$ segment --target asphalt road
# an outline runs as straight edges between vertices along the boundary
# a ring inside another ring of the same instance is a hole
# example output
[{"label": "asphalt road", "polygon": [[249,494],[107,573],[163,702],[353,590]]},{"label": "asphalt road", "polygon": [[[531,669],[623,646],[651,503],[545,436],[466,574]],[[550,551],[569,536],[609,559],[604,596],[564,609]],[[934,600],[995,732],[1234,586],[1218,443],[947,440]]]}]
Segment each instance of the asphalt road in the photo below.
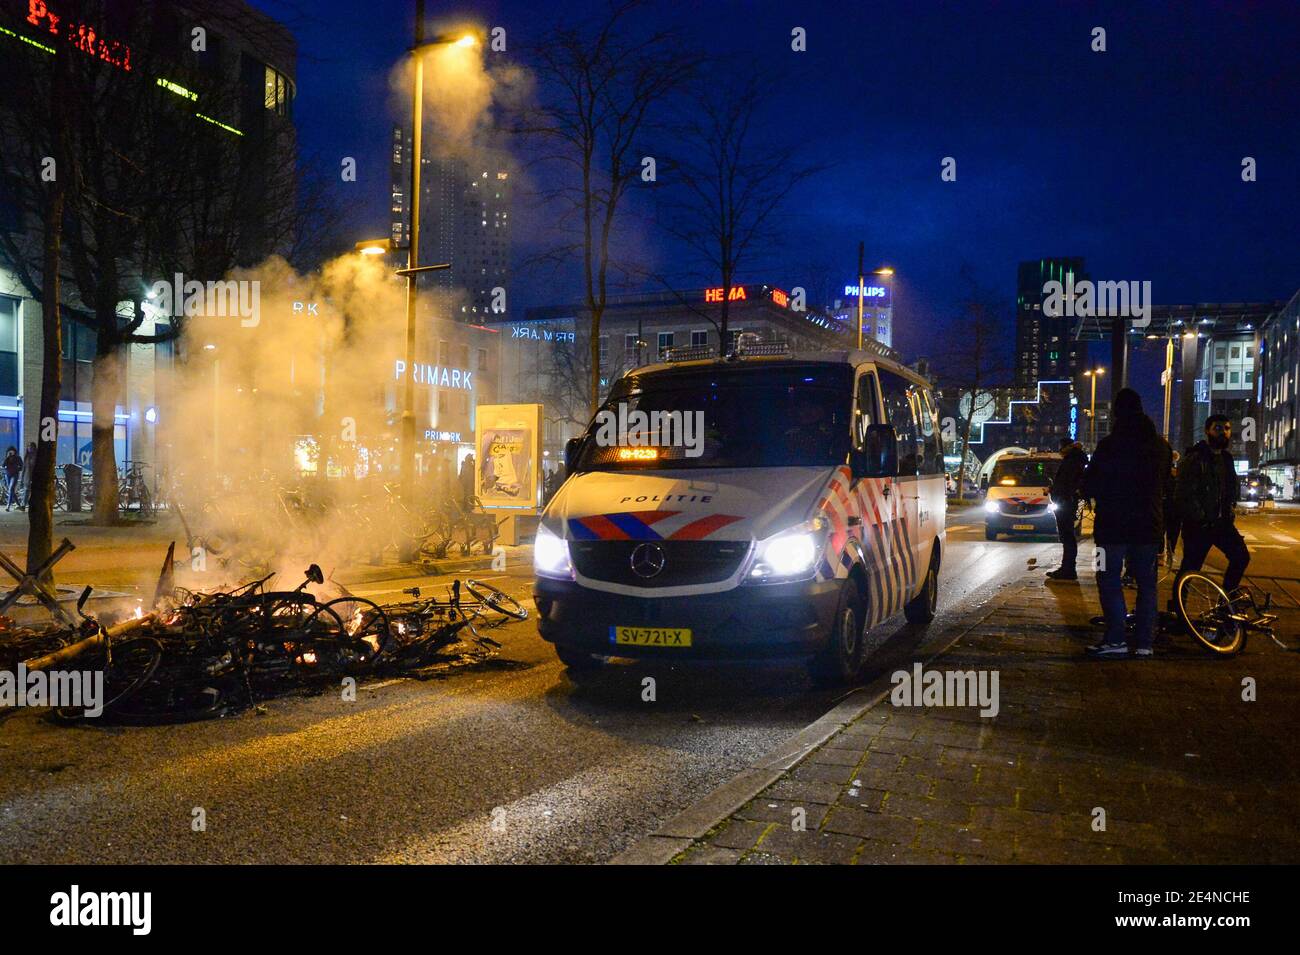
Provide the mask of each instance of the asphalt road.
[{"label": "asphalt road", "polygon": [[[254,712],[215,722],[163,728],[64,728],[27,711],[0,723],[0,862],[113,863],[599,862],[611,857],[824,713],[840,694],[811,688],[801,667],[620,664],[574,683],[529,620],[494,632],[505,647],[492,662],[432,680],[402,679],[364,686],[353,703],[332,695],[277,700]],[[1046,541],[984,542],[981,510],[952,511],[938,619],[926,629],[895,623],[878,629],[868,679],[886,680],[888,673],[942,644],[943,631],[1034,561],[1046,569],[1060,549]],[[515,568],[494,582],[521,597],[529,593],[529,568]],[[371,596],[410,585],[396,581],[359,590]],[[643,680],[655,679],[656,701],[643,701]],[[193,821],[201,808],[207,831],[194,831]]]}]

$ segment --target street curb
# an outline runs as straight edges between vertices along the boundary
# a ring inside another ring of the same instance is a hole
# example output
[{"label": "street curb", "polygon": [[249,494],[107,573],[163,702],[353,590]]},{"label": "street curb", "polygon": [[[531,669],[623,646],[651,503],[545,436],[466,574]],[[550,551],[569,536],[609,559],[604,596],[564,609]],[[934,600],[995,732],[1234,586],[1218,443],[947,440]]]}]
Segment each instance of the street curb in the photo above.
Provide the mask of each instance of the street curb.
[{"label": "street curb", "polygon": [[[890,695],[893,686],[872,693],[867,687],[852,691],[826,713],[797,733],[766,756],[667,821],[657,830],[608,860],[609,865],[664,865],[702,838],[845,728]],[[990,599],[979,618],[961,628],[952,638],[921,663],[926,665],[943,655],[997,611],[1008,597],[1011,590],[1033,574],[1027,573],[1006,585],[1003,592]]]},{"label": "street curb", "polygon": [[[441,561],[425,560],[395,564],[373,565],[360,565],[358,572],[346,574],[346,579],[339,581],[347,585],[368,584],[406,577],[441,576],[460,574],[473,571],[491,570],[494,558],[490,553],[467,558],[445,559]],[[515,550],[514,559],[523,559],[531,562],[531,545],[518,545],[506,551],[509,557],[511,550]]]}]

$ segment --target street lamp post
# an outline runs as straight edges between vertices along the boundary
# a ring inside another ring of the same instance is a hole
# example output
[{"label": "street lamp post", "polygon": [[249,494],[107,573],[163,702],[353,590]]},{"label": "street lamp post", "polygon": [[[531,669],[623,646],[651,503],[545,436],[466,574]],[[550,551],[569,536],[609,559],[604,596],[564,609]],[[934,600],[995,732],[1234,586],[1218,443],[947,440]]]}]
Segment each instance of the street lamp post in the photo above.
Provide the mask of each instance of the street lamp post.
[{"label": "street lamp post", "polygon": [[1096,447],[1095,434],[1095,410],[1096,388],[1097,378],[1104,373],[1104,368],[1099,367],[1083,372],[1084,376],[1090,377],[1091,381],[1091,392],[1089,416],[1090,420],[1089,429],[1089,441],[1090,447],[1094,452]]},{"label": "street lamp post", "polygon": [[[862,350],[864,339],[864,306],[865,290],[864,243],[859,243],[858,293],[857,318],[857,349]],[[895,271],[889,267],[882,267],[875,270],[872,274],[888,277],[892,277]],[[890,310],[892,316],[893,304],[892,300],[893,285],[891,280],[890,287]],[[878,332],[878,321],[877,319],[876,331]]]},{"label": "street lamp post", "polygon": [[[407,279],[406,314],[406,364],[400,432],[401,499],[408,508],[415,506],[415,456],[416,434],[414,406],[414,380],[416,333],[417,277],[421,272],[450,268],[450,264],[419,266],[419,240],[421,205],[421,195],[423,100],[423,52],[426,46],[424,30],[425,0],[417,0],[413,54],[413,109],[410,220],[410,233],[407,268],[396,272]],[[478,41],[471,33],[456,37],[437,37],[431,43],[473,46]],[[404,560],[414,557],[414,544],[402,555]],[[358,249],[364,253],[370,249]]]},{"label": "street lamp post", "polygon": [[865,283],[864,260],[864,243],[859,243],[858,294],[857,319],[857,348],[861,351],[863,344],[863,326]]},{"label": "street lamp post", "polygon": [[[411,271],[406,277],[406,318],[405,373],[400,430],[400,452],[401,500],[406,508],[414,507],[415,474],[415,446],[414,379],[416,333],[417,273]],[[417,0],[413,54],[413,131],[411,168],[410,233],[407,268],[414,271],[418,264],[421,195],[423,58],[420,51],[424,41],[425,0]],[[414,557],[413,553],[398,555],[403,559]]]}]

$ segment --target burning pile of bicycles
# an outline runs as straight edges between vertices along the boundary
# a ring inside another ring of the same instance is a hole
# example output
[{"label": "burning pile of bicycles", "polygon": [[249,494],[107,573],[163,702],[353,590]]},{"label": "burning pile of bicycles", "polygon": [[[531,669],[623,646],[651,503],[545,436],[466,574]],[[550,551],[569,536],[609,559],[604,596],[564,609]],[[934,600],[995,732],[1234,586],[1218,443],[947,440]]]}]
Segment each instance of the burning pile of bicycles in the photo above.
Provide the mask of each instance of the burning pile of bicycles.
[{"label": "burning pile of bicycles", "polygon": [[[160,585],[155,608],[106,626],[83,610],[92,588],[86,588],[77,607],[83,621],[78,629],[0,631],[0,669],[21,663],[28,672],[66,666],[104,671],[102,721],[124,724],[179,723],[227,716],[289,692],[342,686],[344,679],[433,671],[456,662],[485,658],[501,646],[484,632],[511,620],[525,620],[528,612],[513,598],[483,581],[453,581],[443,599],[423,596],[417,587],[403,592],[412,599],[387,606],[346,593],[329,600],[316,597],[305,588],[325,581],[318,565],[308,567],[304,581],[292,590],[272,589],[272,574],[232,590],[202,592]],[[85,718],[84,711],[65,708],[54,711],[59,720],[75,721]]]}]

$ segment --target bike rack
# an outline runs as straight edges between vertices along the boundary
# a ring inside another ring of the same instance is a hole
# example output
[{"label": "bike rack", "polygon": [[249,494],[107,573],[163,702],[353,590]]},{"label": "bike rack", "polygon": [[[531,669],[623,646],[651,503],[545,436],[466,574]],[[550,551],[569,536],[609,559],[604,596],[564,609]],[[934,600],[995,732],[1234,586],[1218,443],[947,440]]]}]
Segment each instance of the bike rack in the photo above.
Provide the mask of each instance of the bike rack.
[{"label": "bike rack", "polygon": [[0,566],[17,581],[17,586],[0,599],[0,615],[24,595],[29,594],[45,607],[58,622],[75,629],[79,626],[79,622],[59,604],[56,593],[41,579],[54,565],[74,549],[75,545],[65,537],[60,544],[33,573],[28,574],[4,553],[0,551]]}]

